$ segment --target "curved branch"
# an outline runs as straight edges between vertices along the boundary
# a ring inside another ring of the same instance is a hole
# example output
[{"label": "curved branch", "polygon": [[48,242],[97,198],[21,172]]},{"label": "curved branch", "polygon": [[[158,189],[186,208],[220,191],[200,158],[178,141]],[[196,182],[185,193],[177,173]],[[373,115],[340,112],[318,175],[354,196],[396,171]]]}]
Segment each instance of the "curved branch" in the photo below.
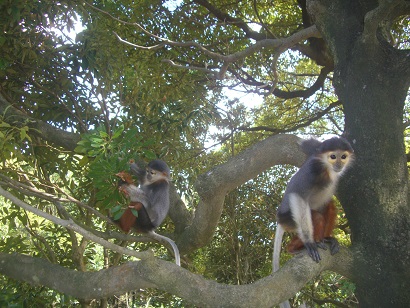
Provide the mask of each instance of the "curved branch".
[{"label": "curved branch", "polygon": [[77,143],[80,139],[80,135],[78,134],[66,131],[56,128],[51,125],[44,122],[31,117],[12,106],[4,97],[1,93],[0,96],[0,113],[5,119],[9,119],[17,125],[22,126],[26,125],[31,128],[30,132],[38,136],[42,139],[46,141],[50,142],[65,149],[69,151],[73,151],[77,145]]},{"label": "curved branch", "polygon": [[227,162],[216,167],[198,177],[195,186],[200,198],[192,224],[186,228],[177,241],[178,246],[181,252],[185,254],[190,252],[209,243],[212,238],[222,212],[225,195],[238,186],[255,177],[262,172],[277,164],[285,164],[300,165],[304,161],[305,157],[298,145],[299,138],[293,135],[276,135],[259,142],[231,159]]},{"label": "curved branch", "polygon": [[262,89],[267,93],[271,93],[280,98],[287,99],[295,98],[299,97],[304,98],[308,98],[321,88],[322,88],[328,74],[332,71],[332,67],[323,67],[321,70],[319,75],[315,82],[308,88],[304,90],[299,90],[288,92],[289,91],[284,91],[276,87],[275,88],[259,81],[255,80],[252,76],[247,73],[242,71],[241,73],[245,75],[245,77],[240,76],[238,73],[234,73],[235,77],[237,78],[246,85],[255,86]]},{"label": "curved branch", "polygon": [[[114,32],[119,41],[136,48],[146,50],[156,50],[164,48],[165,46],[180,47],[192,47],[196,48],[211,58],[221,61],[226,65],[243,59],[263,49],[274,49],[276,54],[280,54],[299,43],[300,42],[312,37],[321,37],[321,35],[314,25],[310,27],[299,31],[286,38],[274,39],[267,39],[261,40],[240,51],[228,55],[224,55],[212,51],[206,48],[202,45],[194,41],[178,42],[156,37],[164,42],[148,47],[134,44],[123,39]],[[204,68],[198,68],[190,66],[184,67],[183,65],[182,68],[191,69],[204,70]],[[223,78],[224,76],[223,72],[221,72],[219,78]],[[177,65],[170,60],[166,60],[175,66]],[[214,72],[210,70],[206,72]]]},{"label": "curved branch", "polygon": [[238,126],[238,130],[245,131],[260,131],[271,132],[276,134],[290,132],[294,131],[301,128],[309,126],[311,124],[321,118],[328,113],[334,108],[343,104],[339,101],[335,101],[337,102],[332,102],[329,106],[313,115],[304,122],[298,124],[286,129],[280,129],[266,126],[248,127],[243,126],[239,127]]},{"label": "curved branch", "polygon": [[129,262],[120,266],[113,267],[95,272],[81,272],[68,269],[39,258],[35,258],[19,254],[8,254],[0,252],[0,273],[14,279],[27,282],[33,285],[43,285],[63,293],[82,299],[97,299],[117,295],[140,288],[157,288],[186,299],[199,306],[204,307],[271,307],[284,300],[291,297],[297,292],[309,281],[325,270],[335,271],[347,277],[352,276],[351,269],[353,257],[358,257],[348,249],[342,248],[338,254],[331,256],[329,250],[321,252],[322,259],[320,263],[316,263],[303,252],[289,261],[277,272],[251,284],[238,286],[222,284],[202,277],[172,263],[153,258],[135,262]]},{"label": "curved branch", "polygon": [[231,24],[243,30],[246,36],[246,37],[251,38],[258,41],[258,40],[262,40],[267,38],[267,34],[257,32],[251,29],[246,22],[239,18],[236,18],[232,17],[228,14],[220,10],[205,0],[196,0],[192,2],[199,4],[204,7],[217,18],[222,22],[227,24]]},{"label": "curved branch", "polygon": [[376,31],[382,21],[399,5],[403,3],[403,0],[378,0],[379,5],[376,8],[368,12],[365,16],[364,21],[364,25],[363,36],[364,40],[369,40],[376,41]]}]

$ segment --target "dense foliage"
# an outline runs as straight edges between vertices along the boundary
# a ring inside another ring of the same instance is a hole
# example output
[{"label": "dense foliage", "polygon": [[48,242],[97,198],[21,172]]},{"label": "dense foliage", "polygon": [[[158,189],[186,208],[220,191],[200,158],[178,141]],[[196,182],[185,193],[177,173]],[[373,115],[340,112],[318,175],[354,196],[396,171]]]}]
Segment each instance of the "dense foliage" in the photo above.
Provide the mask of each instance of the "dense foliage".
[{"label": "dense foliage", "polygon": [[[2,164],[0,184],[28,204],[60,218],[70,217],[83,226],[100,231],[118,230],[102,217],[113,215],[112,208],[123,208],[126,202],[118,192],[116,172],[126,169],[131,159],[148,161],[159,156],[172,167],[172,180],[191,212],[199,201],[193,186],[196,176],[225,161],[268,135],[289,132],[303,136],[312,135],[341,134],[344,129],[343,109],[332,88],[332,64],[326,48],[320,49],[321,39],[306,41],[278,54],[266,47],[230,66],[225,79],[215,78],[224,62],[196,48],[176,44],[154,47],[164,42],[197,42],[212,52],[225,55],[246,50],[262,37],[285,38],[309,26],[305,18],[303,1],[215,1],[146,1],[44,1],[2,0],[0,4],[0,96],[0,153]],[[227,195],[223,213],[212,242],[184,259],[185,267],[210,279],[229,284],[248,284],[270,274],[275,212],[287,182],[295,169],[288,166],[270,169]],[[46,259],[56,264],[81,271],[95,271],[125,262],[131,258],[108,250],[73,232],[15,206],[4,199],[1,206],[0,247],[1,252],[17,252]],[[295,296],[294,303],[315,303],[329,307],[355,304],[354,284],[334,273],[324,273]],[[72,306],[77,300],[41,286],[32,286],[1,276],[0,306]],[[115,306],[190,306],[185,300],[148,288],[97,303]],[[409,48],[409,19],[399,19],[389,31],[397,49]],[[172,256],[160,244],[130,243],[114,237],[115,243],[137,250],[152,247],[158,257],[172,260]],[[337,238],[346,246],[350,243],[350,232],[341,207]],[[174,227],[168,218],[159,231],[170,235]],[[120,42],[119,37],[144,49]],[[47,132],[38,123],[51,126]],[[226,22],[220,21],[224,13]]]}]

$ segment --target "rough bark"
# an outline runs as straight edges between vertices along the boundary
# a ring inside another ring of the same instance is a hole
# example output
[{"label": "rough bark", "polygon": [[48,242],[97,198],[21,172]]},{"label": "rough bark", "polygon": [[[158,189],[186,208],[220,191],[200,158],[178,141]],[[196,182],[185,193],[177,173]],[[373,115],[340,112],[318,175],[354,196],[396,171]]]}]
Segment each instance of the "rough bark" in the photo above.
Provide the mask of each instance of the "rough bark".
[{"label": "rough bark", "polygon": [[350,276],[350,266],[352,259],[352,253],[347,249],[342,249],[337,255],[331,256],[329,250],[321,252],[322,259],[320,263],[316,263],[308,256],[304,254],[292,259],[279,271],[274,274],[247,285],[227,285],[208,280],[170,262],[163,261],[153,256],[142,261],[131,262],[95,272],[81,272],[67,269],[62,266],[51,263],[43,259],[17,254],[0,253],[0,273],[12,278],[27,282],[33,285],[42,285],[82,300],[103,298],[142,288],[158,288],[186,299],[195,305],[202,307],[270,307],[290,297],[321,272],[325,270],[330,270],[338,272],[346,276]]},{"label": "rough bark", "polygon": [[403,132],[403,107],[410,81],[410,52],[402,50],[396,50],[384,40],[378,28],[385,19],[400,6],[406,11],[406,6],[403,1],[323,1],[308,1],[310,12],[315,17],[317,25],[331,49],[335,60],[334,86],[339,98],[344,104],[347,137],[352,142],[357,158],[355,166],[341,184],[340,197],[351,226],[353,245],[361,251],[364,259],[358,258],[353,263],[358,296],[361,307],[404,307],[409,305],[410,269],[410,209],[408,203],[408,184]]}]

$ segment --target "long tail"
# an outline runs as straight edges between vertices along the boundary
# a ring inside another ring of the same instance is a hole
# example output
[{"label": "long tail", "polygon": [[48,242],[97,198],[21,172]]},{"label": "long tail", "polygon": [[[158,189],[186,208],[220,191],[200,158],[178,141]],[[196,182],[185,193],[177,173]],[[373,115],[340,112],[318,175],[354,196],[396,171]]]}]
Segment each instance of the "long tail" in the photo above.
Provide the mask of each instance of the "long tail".
[{"label": "long tail", "polygon": [[180,265],[180,255],[179,250],[177,246],[174,241],[167,237],[159,234],[154,231],[149,231],[148,234],[150,234],[153,238],[158,240],[159,241],[164,240],[168,242],[171,246],[173,250],[175,258],[175,262],[179,267]]},{"label": "long tail", "polygon": [[275,235],[274,246],[273,258],[272,262],[273,272],[275,272],[279,270],[279,266],[281,247],[282,241],[284,233],[284,231],[283,227],[279,224],[278,223]]},{"label": "long tail", "polygon": [[[273,272],[275,272],[279,270],[280,262],[280,256],[282,241],[284,233],[284,231],[283,227],[279,224],[278,223],[275,235],[274,246],[273,256],[272,263]],[[288,300],[281,303],[280,302],[280,307],[283,308],[291,308],[289,301]]]}]

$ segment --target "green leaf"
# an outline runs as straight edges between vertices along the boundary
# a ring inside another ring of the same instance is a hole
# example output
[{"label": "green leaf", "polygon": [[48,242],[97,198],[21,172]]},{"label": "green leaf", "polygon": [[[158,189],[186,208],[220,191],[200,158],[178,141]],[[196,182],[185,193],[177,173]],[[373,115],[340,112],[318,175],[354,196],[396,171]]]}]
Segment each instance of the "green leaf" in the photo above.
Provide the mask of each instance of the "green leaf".
[{"label": "green leaf", "polygon": [[131,208],[131,210],[132,214],[136,217],[140,216],[139,215],[137,210],[133,208]]},{"label": "green leaf", "polygon": [[115,220],[119,220],[123,214],[124,214],[125,210],[123,211],[119,211],[114,214],[113,219]]},{"label": "green leaf", "polygon": [[124,130],[124,125],[120,125],[114,132],[112,138],[113,139],[115,139],[119,137]]},{"label": "green leaf", "polygon": [[120,211],[122,208],[122,206],[120,205],[118,205],[114,207],[111,209],[112,214],[113,213]]},{"label": "green leaf", "polygon": [[4,127],[8,128],[12,126],[8,123],[3,121],[0,122],[0,127]]}]

